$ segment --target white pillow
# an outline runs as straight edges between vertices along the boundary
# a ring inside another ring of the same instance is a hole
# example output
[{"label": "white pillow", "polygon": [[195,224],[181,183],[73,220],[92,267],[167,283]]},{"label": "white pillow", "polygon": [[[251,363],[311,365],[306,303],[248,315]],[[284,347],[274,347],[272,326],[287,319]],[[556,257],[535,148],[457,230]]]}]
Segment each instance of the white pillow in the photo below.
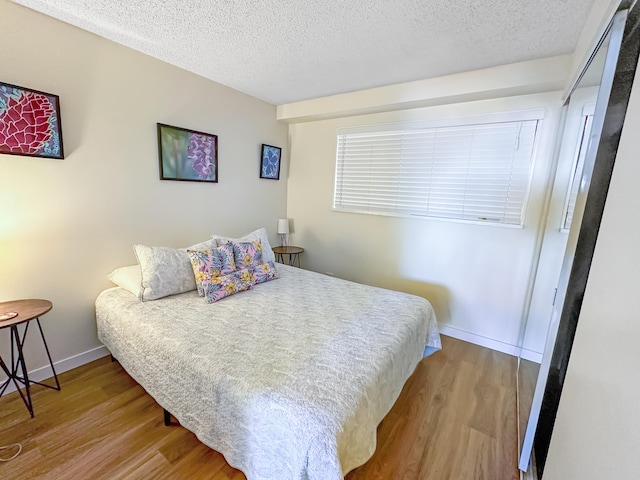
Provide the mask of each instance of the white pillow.
[{"label": "white pillow", "polygon": [[248,242],[260,240],[262,245],[262,249],[263,261],[266,263],[270,261],[275,262],[275,255],[270,245],[267,233],[265,228],[261,228],[239,238],[233,238],[216,235],[212,235],[212,239],[217,242],[217,246],[221,246],[225,244],[229,241]]},{"label": "white pillow", "polygon": [[142,295],[141,274],[141,270],[139,265],[132,265],[117,268],[108,275],[108,279],[116,285],[129,291],[141,300]]},{"label": "white pillow", "polygon": [[150,247],[142,245],[134,245],[134,249],[141,271],[141,283],[142,291],[139,298],[143,301],[153,300],[170,295],[187,292],[196,289],[195,276],[186,250],[197,250],[201,251],[217,248],[215,240],[209,240],[186,248],[176,249],[165,247]]}]

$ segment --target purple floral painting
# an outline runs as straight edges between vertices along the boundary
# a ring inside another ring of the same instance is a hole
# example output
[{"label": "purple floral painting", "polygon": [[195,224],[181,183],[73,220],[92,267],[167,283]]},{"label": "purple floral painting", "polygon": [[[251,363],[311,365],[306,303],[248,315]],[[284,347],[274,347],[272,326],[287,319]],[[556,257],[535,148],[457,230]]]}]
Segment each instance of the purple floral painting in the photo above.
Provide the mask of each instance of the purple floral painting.
[{"label": "purple floral painting", "polygon": [[157,123],[160,170],[160,179],[167,180],[214,182],[218,182],[218,137],[215,135]]}]

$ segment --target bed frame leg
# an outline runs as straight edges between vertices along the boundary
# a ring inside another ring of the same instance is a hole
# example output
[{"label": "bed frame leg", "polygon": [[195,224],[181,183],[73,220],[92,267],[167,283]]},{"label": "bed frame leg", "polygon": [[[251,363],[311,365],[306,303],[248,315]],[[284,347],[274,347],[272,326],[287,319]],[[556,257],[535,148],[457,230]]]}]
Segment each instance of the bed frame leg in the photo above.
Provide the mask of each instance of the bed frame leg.
[{"label": "bed frame leg", "polygon": [[165,426],[170,426],[171,422],[170,413],[165,409],[163,409],[164,413],[164,422]]}]

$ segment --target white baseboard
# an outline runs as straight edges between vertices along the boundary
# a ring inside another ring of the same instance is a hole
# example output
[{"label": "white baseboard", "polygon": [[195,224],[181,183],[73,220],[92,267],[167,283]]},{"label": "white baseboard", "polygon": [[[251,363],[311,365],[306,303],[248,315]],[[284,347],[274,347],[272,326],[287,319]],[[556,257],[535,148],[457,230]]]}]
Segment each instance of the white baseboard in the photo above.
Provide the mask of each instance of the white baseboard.
[{"label": "white baseboard", "polygon": [[439,324],[439,329],[441,334],[481,346],[517,357],[520,356],[521,348],[502,342],[452,327],[448,325]]},{"label": "white baseboard", "polygon": [[[111,354],[105,346],[100,346],[82,353],[81,353],[53,363],[58,376],[62,373]],[[53,377],[52,369],[47,365],[28,372],[29,379],[34,381],[41,382]],[[5,394],[15,391],[15,384],[11,381],[6,390]],[[6,380],[6,376],[0,379],[0,386]]]},{"label": "white baseboard", "polygon": [[525,349],[523,348],[521,352],[521,358],[526,360],[540,364],[542,363],[542,353],[539,353],[531,350]]}]

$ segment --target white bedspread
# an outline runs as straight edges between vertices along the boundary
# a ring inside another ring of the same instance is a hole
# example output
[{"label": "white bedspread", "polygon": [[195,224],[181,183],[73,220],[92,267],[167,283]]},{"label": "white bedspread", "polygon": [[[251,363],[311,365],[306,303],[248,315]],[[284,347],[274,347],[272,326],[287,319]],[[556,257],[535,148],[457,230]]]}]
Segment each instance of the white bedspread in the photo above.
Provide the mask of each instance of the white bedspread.
[{"label": "white bedspread", "polygon": [[95,303],[99,338],[134,379],[204,443],[224,455],[229,464],[243,471],[249,480],[320,480],[341,479],[345,473],[366,462],[376,450],[376,427],[392,407],[406,381],[426,350],[440,349],[440,340],[433,310],[425,299],[412,295],[366,286],[278,264],[280,279],[257,285],[253,289],[208,305],[195,291],[143,303],[125,289],[113,288],[102,292]]}]

